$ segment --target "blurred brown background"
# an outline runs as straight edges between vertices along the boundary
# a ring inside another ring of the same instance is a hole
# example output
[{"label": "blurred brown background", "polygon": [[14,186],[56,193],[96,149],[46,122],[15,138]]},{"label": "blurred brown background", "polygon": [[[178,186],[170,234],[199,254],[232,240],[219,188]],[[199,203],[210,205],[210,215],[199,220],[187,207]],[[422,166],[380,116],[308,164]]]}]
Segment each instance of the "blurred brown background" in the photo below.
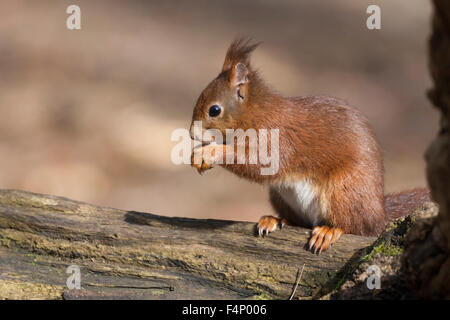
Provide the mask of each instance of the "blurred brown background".
[{"label": "blurred brown background", "polygon": [[[236,35],[249,35],[264,42],[253,56],[253,63],[276,89],[286,95],[325,94],[340,97],[359,107],[372,123],[385,151],[386,191],[425,185],[423,152],[437,129],[437,117],[424,95],[431,82],[427,70],[426,43],[429,32],[430,4],[424,0],[364,1],[345,0],[271,1],[33,1],[2,0],[0,7],[0,188],[14,188],[59,195],[98,204],[165,215],[247,220],[256,220],[260,215],[270,213],[266,190],[261,186],[242,180],[218,167],[202,177],[188,166],[176,166],[171,163],[170,152],[175,143],[170,141],[170,133],[177,128],[188,128],[195,100],[203,88],[220,70],[227,47]],[[382,29],[373,31],[366,29],[366,9],[369,4],[381,5]],[[82,30],[66,29],[66,7],[74,3],[81,7]]]}]

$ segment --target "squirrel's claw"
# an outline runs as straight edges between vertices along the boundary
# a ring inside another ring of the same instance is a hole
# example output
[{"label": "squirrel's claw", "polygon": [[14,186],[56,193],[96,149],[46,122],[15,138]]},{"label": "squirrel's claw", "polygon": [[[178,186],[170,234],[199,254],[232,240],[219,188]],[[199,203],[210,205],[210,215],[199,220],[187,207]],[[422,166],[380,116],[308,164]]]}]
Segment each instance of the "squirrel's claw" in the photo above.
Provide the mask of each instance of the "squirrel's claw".
[{"label": "squirrel's claw", "polygon": [[282,219],[272,216],[262,216],[259,220],[258,225],[257,223],[257,228],[259,236],[263,236],[265,232],[266,237],[270,232],[271,232],[275,231],[279,225],[281,229],[282,227],[287,224],[286,220]]},{"label": "squirrel's claw", "polygon": [[313,229],[311,238],[309,241],[309,250],[313,250],[314,254],[319,253],[319,254],[323,251],[328,249],[330,245],[336,242],[340,237],[343,233],[343,230],[339,228],[324,226],[318,226]]},{"label": "squirrel's claw", "polygon": [[199,164],[192,162],[192,166],[197,169],[198,173],[202,175],[204,172],[212,168],[213,166],[208,164],[204,161],[203,160],[201,164]]},{"label": "squirrel's claw", "polygon": [[[202,173],[212,168],[216,162],[216,158],[214,157],[215,151],[214,153],[214,148],[216,148],[216,144],[209,144],[211,145],[207,145],[194,149],[191,155],[191,165],[195,168],[196,168],[199,174],[204,174]],[[199,160],[201,161],[199,164]]]}]

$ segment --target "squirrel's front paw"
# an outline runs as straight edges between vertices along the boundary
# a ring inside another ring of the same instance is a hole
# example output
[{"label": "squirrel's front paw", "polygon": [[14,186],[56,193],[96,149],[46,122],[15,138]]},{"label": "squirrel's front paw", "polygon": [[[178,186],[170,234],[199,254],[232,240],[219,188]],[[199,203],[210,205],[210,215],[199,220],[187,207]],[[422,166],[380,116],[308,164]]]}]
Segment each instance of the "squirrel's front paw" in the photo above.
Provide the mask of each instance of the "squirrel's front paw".
[{"label": "squirrel's front paw", "polygon": [[212,168],[216,164],[218,163],[218,154],[216,151],[217,145],[213,144],[210,144],[200,147],[194,149],[191,156],[191,165],[196,168],[199,173],[201,174],[206,171]]}]

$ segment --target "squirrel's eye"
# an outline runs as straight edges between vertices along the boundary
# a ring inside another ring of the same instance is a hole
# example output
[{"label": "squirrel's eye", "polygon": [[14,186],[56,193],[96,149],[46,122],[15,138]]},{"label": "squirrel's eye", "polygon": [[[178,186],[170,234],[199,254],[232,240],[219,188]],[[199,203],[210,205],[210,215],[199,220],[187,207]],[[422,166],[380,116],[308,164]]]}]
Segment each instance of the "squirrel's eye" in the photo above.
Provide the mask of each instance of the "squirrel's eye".
[{"label": "squirrel's eye", "polygon": [[218,105],[214,105],[209,108],[209,116],[212,117],[218,117],[216,116],[220,115],[221,111],[221,107]]}]

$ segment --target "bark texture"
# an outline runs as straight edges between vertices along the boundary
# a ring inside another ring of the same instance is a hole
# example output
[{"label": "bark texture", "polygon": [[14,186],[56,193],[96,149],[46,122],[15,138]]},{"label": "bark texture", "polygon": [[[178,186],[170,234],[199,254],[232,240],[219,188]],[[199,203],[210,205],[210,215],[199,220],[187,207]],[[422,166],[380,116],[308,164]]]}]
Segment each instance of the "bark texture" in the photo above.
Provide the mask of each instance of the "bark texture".
[{"label": "bark texture", "polygon": [[410,287],[420,296],[426,298],[445,298],[450,299],[450,260],[449,256],[450,246],[450,159],[449,120],[450,98],[450,0],[433,0],[432,32],[429,43],[429,66],[434,86],[429,92],[429,97],[434,106],[440,111],[441,115],[440,129],[436,137],[427,150],[425,156],[427,164],[427,177],[433,199],[439,204],[439,213],[437,218],[426,219],[416,225],[411,231],[406,245],[406,249],[403,259],[403,270],[407,276]]},{"label": "bark texture", "polygon": [[[255,236],[254,223],[165,217],[147,213],[127,211],[96,206],[63,198],[12,190],[0,190],[0,298],[79,299],[99,298],[104,299],[222,299],[227,298],[288,299],[295,283],[298,269],[305,265],[304,271],[295,294],[293,298],[319,296],[330,291],[353,260],[358,262],[376,238],[345,235],[327,251],[315,256],[304,248],[311,230],[292,227],[287,227],[264,238]],[[66,285],[67,275],[66,270],[69,265],[80,266],[82,290],[69,290]]]}]

